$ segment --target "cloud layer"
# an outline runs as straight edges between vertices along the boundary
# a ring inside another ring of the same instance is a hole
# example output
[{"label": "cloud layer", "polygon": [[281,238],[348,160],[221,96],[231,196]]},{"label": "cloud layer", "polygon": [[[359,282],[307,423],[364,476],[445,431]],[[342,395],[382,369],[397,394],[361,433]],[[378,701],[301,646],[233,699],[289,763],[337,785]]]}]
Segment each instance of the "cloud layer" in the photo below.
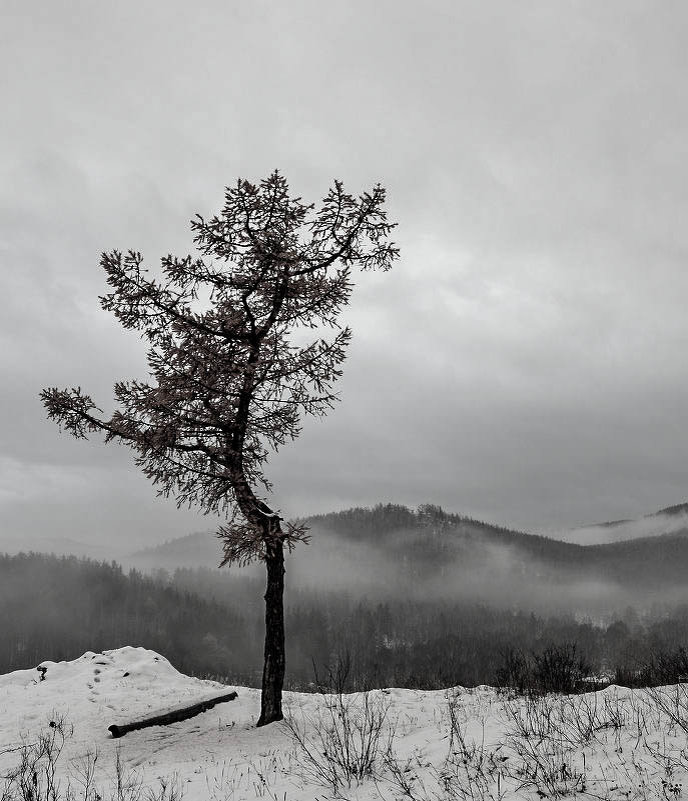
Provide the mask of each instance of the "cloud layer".
[{"label": "cloud layer", "polygon": [[464,2],[319,4],[315,2],[230,4],[135,3],[9,2],[4,8],[0,204],[2,398],[0,512],[2,529],[29,536],[45,527],[113,539],[125,529],[153,542],[192,530],[196,519],[156,500],[123,449],[71,442],[46,422],[37,395],[42,386],[81,384],[106,405],[115,379],[145,374],[143,347],[98,308],[100,251],[115,247],[140,249],[153,264],[163,253],[188,253],[190,216],[218,209],[224,186],[241,176],[257,179],[279,166],[304,198],[318,200],[336,176],[355,192],[380,179],[389,189],[390,214],[398,221],[402,261],[390,275],[362,275],[347,317],[356,335],[340,386],[343,403],[323,422],[307,423],[302,438],[277,456],[270,471],[280,506],[290,515],[390,500],[411,505],[432,501],[455,511],[523,528],[561,526],[641,514],[686,499],[686,354],[688,112],[685,95],[687,9],[675,2],[547,3]]}]

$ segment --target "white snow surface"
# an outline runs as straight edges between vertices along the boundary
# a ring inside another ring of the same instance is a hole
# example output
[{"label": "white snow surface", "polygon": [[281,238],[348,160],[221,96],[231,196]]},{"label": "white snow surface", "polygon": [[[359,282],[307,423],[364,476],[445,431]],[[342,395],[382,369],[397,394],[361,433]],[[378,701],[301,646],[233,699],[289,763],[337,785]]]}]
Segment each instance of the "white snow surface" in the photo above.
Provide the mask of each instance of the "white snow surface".
[{"label": "white snow surface", "polygon": [[[260,691],[191,678],[180,673],[160,654],[141,648],[127,647],[98,653],[88,652],[71,662],[44,662],[35,669],[0,675],[0,776],[7,776],[18,763],[22,749],[50,730],[50,722],[63,718],[71,731],[58,762],[63,790],[69,781],[78,792],[78,765],[97,750],[96,779],[102,801],[114,798],[115,761],[118,749],[126,776],[160,792],[160,779],[180,797],[189,801],[222,801],[262,799],[269,801],[323,801],[331,799],[432,801],[467,798],[489,801],[567,797],[607,799],[682,799],[682,785],[688,786],[686,735],[688,728],[688,690],[682,685],[660,689],[659,696],[686,718],[686,728],[661,711],[651,693],[614,687],[581,696],[550,696],[536,699],[510,698],[488,687],[434,691],[391,689],[343,697],[285,692],[285,713],[296,723],[316,759],[325,759],[317,735],[342,722],[340,700],[355,723],[366,700],[373,713],[384,710],[386,716],[379,744],[392,758],[378,761],[373,775],[334,788],[318,774],[283,722],[256,729]],[[121,739],[112,739],[107,728],[227,693],[234,688],[239,696],[187,721],[130,732]]]}]

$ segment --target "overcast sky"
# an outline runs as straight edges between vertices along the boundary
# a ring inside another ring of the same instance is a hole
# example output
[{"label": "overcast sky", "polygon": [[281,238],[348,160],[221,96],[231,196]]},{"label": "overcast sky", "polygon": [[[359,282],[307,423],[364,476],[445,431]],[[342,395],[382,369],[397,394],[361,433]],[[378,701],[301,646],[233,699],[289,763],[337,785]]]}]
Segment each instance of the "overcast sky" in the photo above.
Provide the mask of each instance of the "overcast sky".
[{"label": "overcast sky", "polygon": [[356,195],[378,181],[385,184],[402,258],[389,274],[360,274],[346,318],[355,334],[340,386],[342,402],[325,420],[307,423],[300,439],[282,450],[267,470],[276,487],[275,503],[289,516],[384,502],[437,503],[449,510],[532,531],[635,516],[688,499],[688,94],[688,6],[681,1],[404,2],[397,0],[246,2],[3,0],[0,30],[0,251],[2,287],[0,294],[0,532],[29,538],[47,532],[83,540],[151,543],[203,528],[207,521],[158,499],[123,447],[74,441],[47,421],[37,395],[43,386],[82,386],[107,407],[115,379],[145,375],[144,345],[100,308],[97,297],[105,288],[98,255],[113,248],[140,250],[151,265],[169,251],[184,256],[192,247],[188,219],[220,210],[225,186],[242,176],[256,181],[278,167],[303,199],[318,201],[337,177]]}]

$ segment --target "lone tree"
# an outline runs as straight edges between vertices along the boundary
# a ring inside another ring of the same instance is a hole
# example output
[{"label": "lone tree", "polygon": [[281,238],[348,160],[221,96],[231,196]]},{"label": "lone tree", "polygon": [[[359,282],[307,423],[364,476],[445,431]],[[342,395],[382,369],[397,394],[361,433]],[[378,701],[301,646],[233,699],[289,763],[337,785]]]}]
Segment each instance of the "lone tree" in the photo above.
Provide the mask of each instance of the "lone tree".
[{"label": "lone tree", "polygon": [[174,496],[178,506],[194,506],[227,519],[217,532],[223,543],[222,565],[262,560],[266,565],[265,644],[259,726],[282,718],[281,699],[285,667],[283,608],[284,550],[308,539],[306,526],[286,522],[263,496],[272,488],[263,471],[269,453],[299,435],[301,413],[323,417],[337,398],[331,387],[339,376],[352,331],[339,323],[339,314],[351,296],[351,268],[388,270],[400,253],[388,237],[396,224],[389,223],[384,209],[385,191],[379,184],[356,199],[336,180],[318,208],[290,195],[287,182],[277,170],[257,185],[242,179],[226,191],[223,211],[208,221],[199,215],[190,223],[201,258],[164,256],[158,278],[150,276],[138,251],[104,253],[100,259],[112,292],[100,298],[102,308],[113,313],[125,328],[137,330],[148,345],[149,382],[121,381],[113,386],[118,408],[109,418],[81,388],[43,390],[41,396],[49,417],[77,438],[86,438],[89,433],[104,432],[106,442],[121,441],[133,448],[137,464],[165,497]]}]

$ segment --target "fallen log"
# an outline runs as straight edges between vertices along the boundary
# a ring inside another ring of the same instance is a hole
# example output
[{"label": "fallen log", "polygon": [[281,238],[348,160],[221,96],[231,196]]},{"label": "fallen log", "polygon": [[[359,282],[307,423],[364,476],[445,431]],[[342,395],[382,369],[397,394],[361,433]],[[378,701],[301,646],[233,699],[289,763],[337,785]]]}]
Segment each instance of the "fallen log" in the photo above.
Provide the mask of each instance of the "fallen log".
[{"label": "fallen log", "polygon": [[161,726],[189,719],[212,708],[218,704],[237,699],[237,693],[234,691],[223,695],[201,701],[190,706],[186,706],[163,713],[124,724],[114,724],[109,726],[108,730],[114,738],[119,738],[132,731],[154,726]]}]

